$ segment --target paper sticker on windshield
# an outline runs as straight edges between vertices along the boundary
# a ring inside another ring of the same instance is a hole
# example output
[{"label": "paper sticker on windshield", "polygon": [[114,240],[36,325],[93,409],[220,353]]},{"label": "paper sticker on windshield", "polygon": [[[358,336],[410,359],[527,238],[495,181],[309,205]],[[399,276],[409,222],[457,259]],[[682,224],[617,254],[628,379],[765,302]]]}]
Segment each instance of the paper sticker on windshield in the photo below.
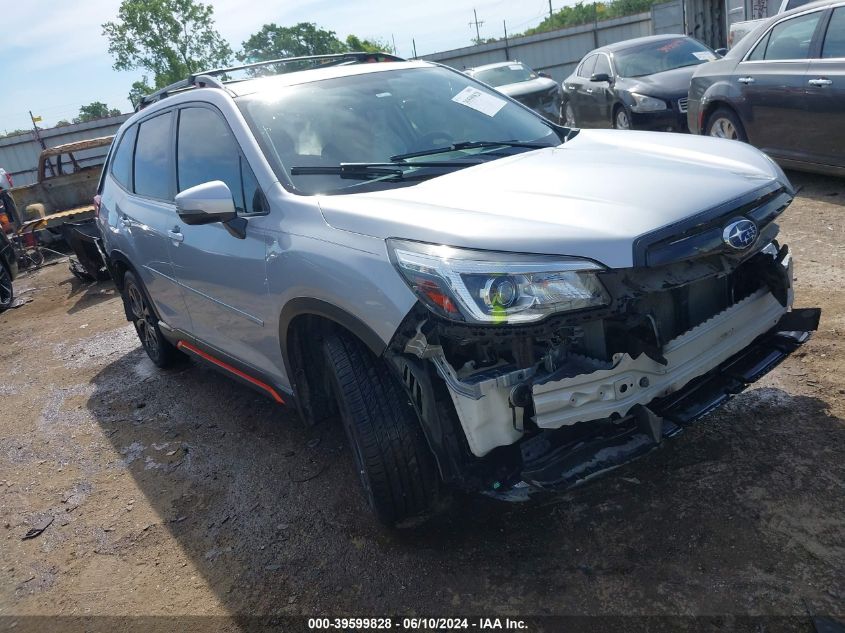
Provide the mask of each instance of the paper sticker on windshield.
[{"label": "paper sticker on windshield", "polygon": [[509,69],[514,70],[522,70],[522,66],[518,64],[512,64],[514,65],[509,65]]},{"label": "paper sticker on windshield", "polygon": [[712,52],[708,51],[696,51],[691,53],[698,59],[704,61],[708,61],[715,60],[716,56]]},{"label": "paper sticker on windshield", "polygon": [[484,92],[474,87],[467,87],[452,98],[452,101],[464,105],[482,113],[490,117],[494,116],[506,105],[506,101]]}]

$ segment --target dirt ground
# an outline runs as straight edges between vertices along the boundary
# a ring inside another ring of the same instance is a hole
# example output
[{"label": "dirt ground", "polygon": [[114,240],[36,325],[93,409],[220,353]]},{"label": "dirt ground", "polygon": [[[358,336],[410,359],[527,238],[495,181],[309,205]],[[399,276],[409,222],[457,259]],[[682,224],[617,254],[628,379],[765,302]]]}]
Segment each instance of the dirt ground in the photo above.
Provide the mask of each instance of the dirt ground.
[{"label": "dirt ground", "polygon": [[[796,257],[796,306],[822,306],[821,328],[811,341],[761,382],[642,460],[544,505],[504,505],[477,497],[457,498],[451,511],[421,527],[398,532],[381,528],[367,512],[339,425],[308,429],[289,411],[212,371],[192,363],[163,373],[146,358],[110,284],[81,285],[62,263],[19,278],[15,288],[33,302],[0,315],[0,582],[0,620],[10,629],[20,615],[211,615],[234,630],[241,615],[540,615],[544,614],[765,615],[845,614],[845,190],[845,180],[790,173],[802,192],[782,219],[782,237]],[[28,529],[47,516],[54,522],[36,539],[21,540]]]}]

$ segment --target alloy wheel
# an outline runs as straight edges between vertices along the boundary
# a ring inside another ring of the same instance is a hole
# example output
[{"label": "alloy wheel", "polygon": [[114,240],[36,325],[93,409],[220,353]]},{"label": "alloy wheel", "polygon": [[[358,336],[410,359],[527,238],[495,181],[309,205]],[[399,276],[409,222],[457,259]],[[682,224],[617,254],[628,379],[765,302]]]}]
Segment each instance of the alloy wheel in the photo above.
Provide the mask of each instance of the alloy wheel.
[{"label": "alloy wheel", "polygon": [[624,108],[620,108],[617,112],[615,118],[615,127],[618,129],[622,129],[626,130],[630,129],[630,121],[627,112]]},{"label": "alloy wheel", "polygon": [[569,102],[566,102],[564,109],[564,117],[563,115],[564,122],[565,127],[575,127],[576,123],[574,110]]},{"label": "alloy wheel", "polygon": [[738,133],[736,128],[732,122],[726,118],[721,117],[714,120],[711,124],[709,132],[710,136],[721,138],[725,138],[733,140],[738,140]]},{"label": "alloy wheel", "polygon": [[155,316],[150,308],[148,303],[138,287],[132,283],[127,289],[129,300],[131,310],[134,324],[145,349],[154,360],[158,358],[159,350],[158,337]]},{"label": "alloy wheel", "polygon": [[10,307],[13,296],[13,286],[11,277],[4,265],[0,264],[0,309]]}]

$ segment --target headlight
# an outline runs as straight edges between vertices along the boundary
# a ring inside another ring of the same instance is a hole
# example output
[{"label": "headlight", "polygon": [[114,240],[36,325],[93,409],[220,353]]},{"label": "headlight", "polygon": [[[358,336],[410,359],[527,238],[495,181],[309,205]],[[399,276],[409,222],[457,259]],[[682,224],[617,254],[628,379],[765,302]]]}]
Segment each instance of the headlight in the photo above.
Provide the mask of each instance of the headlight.
[{"label": "headlight", "polygon": [[414,292],[433,312],[452,320],[488,324],[512,324],[536,322],[551,314],[604,306],[610,304],[610,298],[595,273],[603,268],[599,264],[583,259],[478,251],[402,240],[388,239],[388,248],[392,262]]},{"label": "headlight", "polygon": [[635,103],[634,104],[631,109],[635,112],[641,113],[648,112],[654,112],[668,109],[667,108],[667,104],[663,100],[635,93],[630,93]]}]

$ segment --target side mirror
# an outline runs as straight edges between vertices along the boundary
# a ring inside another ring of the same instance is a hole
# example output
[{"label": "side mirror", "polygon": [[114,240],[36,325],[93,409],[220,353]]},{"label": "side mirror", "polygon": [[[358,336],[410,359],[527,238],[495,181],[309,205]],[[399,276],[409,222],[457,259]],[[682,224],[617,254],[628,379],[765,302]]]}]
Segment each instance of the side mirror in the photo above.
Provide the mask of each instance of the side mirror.
[{"label": "side mirror", "polygon": [[551,77],[548,73],[541,71],[537,73],[539,77],[547,78],[551,78]]},{"label": "side mirror", "polygon": [[595,73],[591,75],[590,80],[592,82],[611,82],[611,77],[606,73]]},{"label": "side mirror", "polygon": [[727,48],[719,48],[714,51],[716,55],[720,57],[724,57],[727,54],[728,50]]},{"label": "side mirror", "polygon": [[189,225],[200,225],[218,222],[228,222],[237,217],[231,191],[225,183],[219,180],[203,183],[185,190],[176,195],[175,199],[177,212],[182,221]]}]

